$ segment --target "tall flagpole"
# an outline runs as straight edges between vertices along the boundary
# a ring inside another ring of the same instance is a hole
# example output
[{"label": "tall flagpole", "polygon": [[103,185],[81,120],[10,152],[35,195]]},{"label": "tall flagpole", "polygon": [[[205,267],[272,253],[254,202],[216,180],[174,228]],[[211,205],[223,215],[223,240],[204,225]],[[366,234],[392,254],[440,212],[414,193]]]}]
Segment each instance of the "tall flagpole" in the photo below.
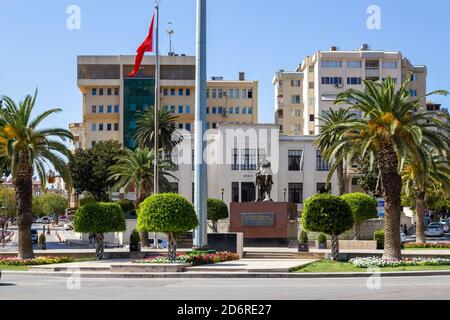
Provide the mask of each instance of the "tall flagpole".
[{"label": "tall flagpole", "polygon": [[[155,154],[154,163],[154,194],[158,194],[160,190],[159,189],[159,129],[160,89],[160,63],[159,40],[159,6],[160,0],[155,0],[156,26],[156,31],[155,48],[156,52],[155,75],[155,103],[154,110],[155,114],[154,135],[154,156]],[[155,231],[154,236],[153,248],[158,248],[158,244],[157,235]]]},{"label": "tall flagpole", "polygon": [[194,205],[199,222],[198,228],[194,230],[194,248],[202,249],[207,247],[207,166],[203,158],[203,152],[206,147],[206,143],[203,138],[206,128],[206,0],[197,0],[197,26],[196,55],[195,112],[194,155],[195,168],[194,185]]},{"label": "tall flagpole", "polygon": [[158,168],[159,164],[159,120],[160,98],[160,76],[159,37],[159,4],[160,0],[155,0],[156,25],[156,34],[155,45],[156,55],[155,78],[155,103],[154,110],[155,114],[154,135],[154,150],[155,154],[154,169],[154,194],[159,194],[159,172]]}]

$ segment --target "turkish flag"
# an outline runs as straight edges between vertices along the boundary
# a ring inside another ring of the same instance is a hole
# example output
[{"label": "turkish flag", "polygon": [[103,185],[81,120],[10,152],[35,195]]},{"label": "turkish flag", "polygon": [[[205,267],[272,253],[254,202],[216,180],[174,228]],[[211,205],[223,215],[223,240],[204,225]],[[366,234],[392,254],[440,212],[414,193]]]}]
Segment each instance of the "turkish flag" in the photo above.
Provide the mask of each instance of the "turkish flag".
[{"label": "turkish flag", "polygon": [[144,56],[145,52],[153,52],[153,38],[154,22],[155,14],[154,12],[149,32],[143,43],[141,44],[137,50],[137,54],[136,56],[135,63],[133,71],[129,73],[128,77],[135,77],[139,70],[142,60]]}]

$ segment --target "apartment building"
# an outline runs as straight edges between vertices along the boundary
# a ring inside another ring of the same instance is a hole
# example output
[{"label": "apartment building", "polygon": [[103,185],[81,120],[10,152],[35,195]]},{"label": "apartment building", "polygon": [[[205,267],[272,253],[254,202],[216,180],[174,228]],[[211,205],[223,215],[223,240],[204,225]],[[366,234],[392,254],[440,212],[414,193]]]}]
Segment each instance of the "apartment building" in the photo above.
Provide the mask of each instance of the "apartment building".
[{"label": "apartment building", "polygon": [[[88,148],[100,141],[115,140],[130,148],[135,145],[134,136],[140,112],[147,110],[154,105],[155,95],[155,56],[145,56],[141,68],[135,78],[127,77],[134,65],[135,56],[77,56],[78,78],[77,84],[83,95],[83,124],[71,124],[71,130],[80,136],[77,147]],[[207,84],[207,123],[209,128],[217,128],[221,123],[250,124],[257,123],[258,115],[258,80],[245,80],[245,73],[239,73],[238,80],[225,80],[220,77],[214,77]],[[195,57],[182,55],[161,56],[160,63],[161,107],[177,116],[177,128],[194,131],[195,87]]]},{"label": "apartment building", "polygon": [[[334,104],[338,94],[351,88],[362,90],[364,85],[362,80],[370,80],[375,81],[382,80],[390,76],[396,81],[398,86],[410,76],[411,82],[409,87],[411,98],[423,96],[426,91],[427,68],[423,66],[414,66],[400,51],[383,51],[370,49],[368,45],[363,45],[360,49],[351,51],[341,51],[336,46],[327,51],[319,51],[310,56],[306,57],[294,72],[279,71],[274,75],[276,122],[283,134],[296,135],[299,131],[305,135],[318,135],[320,130],[319,116],[326,110],[340,108]],[[301,110],[301,116],[293,117],[292,114],[299,114],[293,108]],[[302,81],[300,85],[292,79],[293,76]],[[421,102],[424,108],[426,103],[425,99]]]}]

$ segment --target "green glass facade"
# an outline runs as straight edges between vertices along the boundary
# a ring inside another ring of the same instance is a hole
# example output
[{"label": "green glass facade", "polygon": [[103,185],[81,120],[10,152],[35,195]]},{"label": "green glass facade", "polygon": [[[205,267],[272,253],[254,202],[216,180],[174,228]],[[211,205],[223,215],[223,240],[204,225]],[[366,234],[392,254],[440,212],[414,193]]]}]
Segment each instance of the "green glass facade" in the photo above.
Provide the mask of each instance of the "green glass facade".
[{"label": "green glass facade", "polygon": [[141,112],[148,110],[152,106],[154,105],[155,97],[155,79],[124,79],[124,122],[123,126],[124,130],[124,135],[123,139],[125,147],[132,149],[136,148],[136,143],[134,138],[137,125],[137,120]]}]

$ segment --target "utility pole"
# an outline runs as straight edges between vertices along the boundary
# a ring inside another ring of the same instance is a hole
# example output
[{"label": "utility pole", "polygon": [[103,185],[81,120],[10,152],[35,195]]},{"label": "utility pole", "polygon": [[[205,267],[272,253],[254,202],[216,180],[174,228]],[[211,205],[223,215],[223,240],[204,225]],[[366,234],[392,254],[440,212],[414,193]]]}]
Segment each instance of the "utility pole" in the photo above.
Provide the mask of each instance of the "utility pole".
[{"label": "utility pole", "polygon": [[206,143],[203,138],[206,128],[206,0],[197,0],[197,19],[196,54],[195,106],[194,160],[195,164],[194,189],[194,205],[199,222],[199,226],[194,231],[194,248],[203,249],[207,247],[207,166],[203,158],[203,152],[206,147]]},{"label": "utility pole", "polygon": [[172,37],[174,34],[174,30],[171,28],[172,22],[167,23],[169,24],[169,28],[166,32],[166,33],[169,37],[169,56],[174,54],[173,50],[172,49]]}]

